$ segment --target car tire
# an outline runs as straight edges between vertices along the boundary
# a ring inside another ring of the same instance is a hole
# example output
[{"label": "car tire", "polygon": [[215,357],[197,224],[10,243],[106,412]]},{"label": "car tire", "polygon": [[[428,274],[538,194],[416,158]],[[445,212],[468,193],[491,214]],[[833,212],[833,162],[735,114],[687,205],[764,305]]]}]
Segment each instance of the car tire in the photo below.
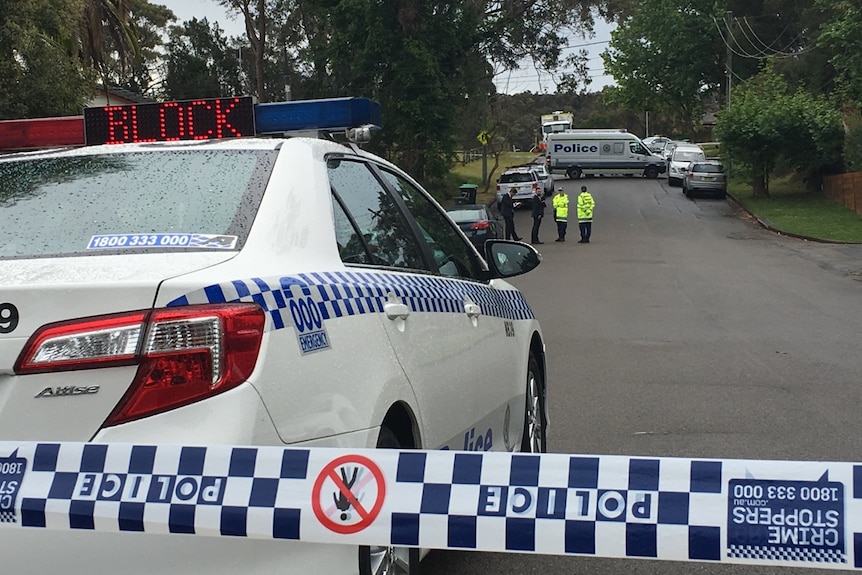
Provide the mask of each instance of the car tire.
[{"label": "car tire", "polygon": [[656,179],[659,173],[658,169],[654,166],[649,166],[645,168],[643,173],[645,178],[652,179]]},{"label": "car tire", "polygon": [[525,415],[522,435],[521,452],[532,453],[544,453],[547,449],[545,410],[545,399],[544,380],[535,354],[531,352],[528,361],[528,369],[526,383]]},{"label": "car tire", "polygon": [[[359,546],[359,575],[418,575],[420,567],[420,548],[384,546]],[[377,448],[384,449],[403,449],[403,444],[392,430],[385,426],[381,427],[377,442]]]},{"label": "car tire", "polygon": [[568,178],[574,180],[578,179],[580,178],[582,174],[582,170],[579,168],[569,168],[566,173]]}]

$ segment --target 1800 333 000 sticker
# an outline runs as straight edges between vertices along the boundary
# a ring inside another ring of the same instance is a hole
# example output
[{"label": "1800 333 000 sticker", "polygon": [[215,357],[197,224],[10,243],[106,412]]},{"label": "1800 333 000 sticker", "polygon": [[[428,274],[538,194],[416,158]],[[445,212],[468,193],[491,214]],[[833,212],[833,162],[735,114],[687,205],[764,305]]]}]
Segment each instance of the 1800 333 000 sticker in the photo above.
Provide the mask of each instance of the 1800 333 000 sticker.
[{"label": "1800 333 000 sticker", "polygon": [[134,249],[159,248],[195,248],[218,249],[235,249],[237,241],[237,236],[209,234],[173,233],[154,233],[148,234],[139,233],[135,234],[108,234],[92,236],[87,246],[87,250]]},{"label": "1800 333 000 sticker", "polygon": [[18,456],[18,451],[14,450],[9,456],[4,457],[0,457],[0,523],[13,523],[17,522],[16,511],[16,501],[23,481],[27,466],[27,461],[25,458]]}]

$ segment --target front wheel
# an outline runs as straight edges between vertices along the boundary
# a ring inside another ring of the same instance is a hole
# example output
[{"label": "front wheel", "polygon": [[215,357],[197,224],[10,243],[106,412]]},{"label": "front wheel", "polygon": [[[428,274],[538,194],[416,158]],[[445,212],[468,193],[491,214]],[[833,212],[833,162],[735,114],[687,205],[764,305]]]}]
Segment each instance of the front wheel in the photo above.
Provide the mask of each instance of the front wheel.
[{"label": "front wheel", "polygon": [[656,179],[658,176],[658,169],[654,166],[649,166],[644,169],[644,177],[651,179]]},{"label": "front wheel", "polygon": [[544,382],[538,361],[532,352],[528,361],[528,369],[526,385],[526,399],[524,423],[521,448],[520,452],[535,453],[545,453],[547,448],[545,410]]},{"label": "front wheel", "polygon": [[569,168],[566,173],[569,179],[575,180],[580,178],[582,174],[582,170],[579,168]]},{"label": "front wheel", "polygon": [[[359,575],[419,575],[420,566],[420,552],[418,548],[383,546],[360,546],[359,551]],[[381,428],[377,443],[377,448],[386,449],[403,449],[402,443],[394,432],[385,425]]]}]

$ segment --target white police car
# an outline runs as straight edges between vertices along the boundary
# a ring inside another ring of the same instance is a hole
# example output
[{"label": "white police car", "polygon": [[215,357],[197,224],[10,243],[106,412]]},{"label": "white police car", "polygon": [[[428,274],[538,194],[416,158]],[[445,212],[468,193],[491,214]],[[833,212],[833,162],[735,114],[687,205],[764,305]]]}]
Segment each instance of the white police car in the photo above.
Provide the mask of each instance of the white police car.
[{"label": "white police car", "polygon": [[[215,444],[544,451],[547,419],[544,342],[539,324],[521,293],[502,279],[532,270],[541,260],[534,248],[517,242],[488,241],[483,259],[438,204],[403,171],[349,143],[309,137],[236,137],[302,131],[363,135],[362,124],[380,124],[378,104],[355,98],[255,105],[250,98],[229,98],[87,109],[83,118],[0,122],[0,147],[40,150],[0,155],[0,441],[69,441],[199,445]],[[86,520],[64,532],[23,528],[2,531],[0,551],[4,571],[19,573],[232,573],[405,573],[418,568],[417,549],[365,548],[280,541],[91,532]],[[91,145],[47,150],[47,145],[84,143]]]}]

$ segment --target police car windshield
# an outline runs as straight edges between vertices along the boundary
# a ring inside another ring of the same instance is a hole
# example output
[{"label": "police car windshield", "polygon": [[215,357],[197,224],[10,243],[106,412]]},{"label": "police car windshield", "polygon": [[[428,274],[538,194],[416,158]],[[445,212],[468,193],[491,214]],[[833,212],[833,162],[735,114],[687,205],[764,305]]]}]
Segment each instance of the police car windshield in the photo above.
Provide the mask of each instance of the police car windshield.
[{"label": "police car windshield", "polygon": [[[21,157],[0,162],[0,218],[4,223],[0,232],[0,258],[51,256],[91,253],[96,248],[114,247],[121,251],[196,249],[218,247],[203,241],[231,237],[230,246],[239,248],[252,221],[270,173],[276,152],[264,150],[178,150],[98,154]],[[93,246],[96,236],[115,238],[112,246]],[[148,236],[135,239],[132,235]]]}]

